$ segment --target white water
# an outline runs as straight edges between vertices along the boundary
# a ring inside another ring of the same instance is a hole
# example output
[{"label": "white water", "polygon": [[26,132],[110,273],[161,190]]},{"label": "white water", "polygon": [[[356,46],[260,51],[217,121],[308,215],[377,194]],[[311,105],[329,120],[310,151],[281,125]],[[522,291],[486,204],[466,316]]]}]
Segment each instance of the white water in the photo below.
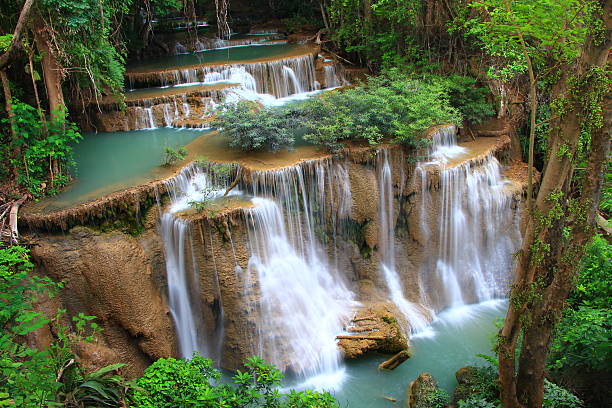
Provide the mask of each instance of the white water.
[{"label": "white water", "polygon": [[405,318],[412,332],[422,331],[428,326],[430,318],[427,313],[412,302],[405,298],[401,281],[395,266],[395,242],[394,199],[392,173],[389,161],[389,152],[386,148],[378,151],[378,159],[377,166],[379,190],[379,250],[381,258],[381,263],[380,267],[386,284],[388,288],[390,298]]},{"label": "white water", "polygon": [[[433,138],[432,155],[433,161],[420,164],[417,172],[420,176],[423,195],[421,213],[423,233],[427,240],[437,230],[438,248],[424,264],[424,268],[421,272],[421,292],[437,310],[447,307],[453,307],[505,297],[513,265],[511,256],[520,246],[519,215],[513,207],[511,183],[502,178],[500,164],[493,155],[467,161],[451,167],[446,166],[449,159],[458,154],[465,153],[465,149],[456,145],[456,132],[454,128],[439,131]],[[423,185],[433,169],[439,171],[439,190],[435,194]],[[426,219],[429,205],[439,208],[438,219]]]},{"label": "white water", "polygon": [[[211,83],[223,81],[230,82],[239,70],[247,73],[253,78],[251,82],[245,84],[244,79],[240,82],[248,89],[255,91],[260,94],[268,94],[278,98],[285,97],[292,94],[296,84],[305,92],[315,90],[315,75],[314,58],[312,54],[255,63],[207,66],[163,72],[159,74],[159,82],[164,86],[201,82]],[[294,77],[286,75],[286,67],[293,71]]]},{"label": "white water", "polygon": [[[257,350],[267,360],[280,367],[289,369],[300,376],[311,379],[311,385],[331,389],[339,386],[343,378],[340,352],[334,338],[341,332],[355,305],[353,293],[348,289],[342,277],[335,268],[335,260],[329,258],[317,236],[316,230],[324,227],[326,211],[334,211],[330,215],[334,220],[346,217],[350,208],[350,190],[348,186],[348,174],[342,165],[317,161],[272,172],[255,172],[253,176],[254,208],[246,210],[249,229],[249,244],[252,252],[245,282],[258,282]],[[325,207],[325,202],[333,203],[330,209]],[[336,229],[336,221],[331,228]]]},{"label": "white water", "polygon": [[195,261],[191,238],[191,229],[189,223],[175,214],[189,208],[189,202],[215,198],[223,194],[226,188],[219,188],[211,192],[213,184],[210,177],[200,168],[192,165],[184,169],[176,176],[166,182],[171,201],[169,209],[161,215],[161,234],[164,244],[168,290],[168,305],[176,328],[180,357],[185,358],[190,358],[195,350],[204,356],[208,356],[216,350],[209,350],[203,339],[207,337],[202,327],[201,306],[199,288],[199,269]]}]

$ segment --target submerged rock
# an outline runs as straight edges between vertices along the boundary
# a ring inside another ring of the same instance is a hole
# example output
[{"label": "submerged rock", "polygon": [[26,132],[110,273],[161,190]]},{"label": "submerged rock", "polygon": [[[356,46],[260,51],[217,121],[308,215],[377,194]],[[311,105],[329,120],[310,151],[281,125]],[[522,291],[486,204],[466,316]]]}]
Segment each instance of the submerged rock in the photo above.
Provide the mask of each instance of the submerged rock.
[{"label": "submerged rock", "polygon": [[346,335],[338,336],[338,346],[342,351],[346,358],[357,358],[366,354],[371,351],[393,354],[408,350],[408,341],[406,337],[403,333],[392,310],[392,306],[388,303],[378,303],[363,308],[358,311],[346,330],[352,334]]}]

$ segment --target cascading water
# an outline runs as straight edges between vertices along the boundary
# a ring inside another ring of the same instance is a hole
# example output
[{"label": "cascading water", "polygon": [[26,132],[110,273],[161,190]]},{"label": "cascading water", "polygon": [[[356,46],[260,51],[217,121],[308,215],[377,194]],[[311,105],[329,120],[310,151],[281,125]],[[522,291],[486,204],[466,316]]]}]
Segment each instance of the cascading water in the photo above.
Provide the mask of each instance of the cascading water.
[{"label": "cascading water", "polygon": [[330,65],[324,65],[324,75],[325,87],[329,88],[333,88],[341,86],[341,82],[338,76],[335,64]]},{"label": "cascading water", "polygon": [[[439,191],[435,194],[429,191],[422,196],[421,219],[427,218],[426,207],[433,206],[439,209],[438,219],[431,219],[423,223],[424,235],[428,238],[437,227],[438,249],[424,264],[429,271],[421,271],[422,291],[436,310],[489,300],[505,296],[512,266],[512,255],[520,246],[519,215],[513,208],[513,194],[510,182],[502,178],[500,164],[492,154],[473,159],[454,165],[449,165],[449,160],[458,154],[464,153],[465,149],[456,145],[456,127],[441,130],[434,135],[431,155],[434,161],[419,164],[417,171],[423,183],[427,183],[427,177],[435,172],[439,173]],[[421,185],[421,191],[425,192],[426,186]]]},{"label": "cascading water", "polygon": [[[232,76],[236,76],[237,70],[242,70],[250,75],[253,79],[255,87],[246,86],[260,94],[268,94],[278,98],[289,96],[297,83],[304,92],[315,90],[315,70],[313,53],[304,55],[254,63],[206,66],[165,71],[160,73],[157,81],[148,80],[147,85],[152,86],[167,86],[203,82],[207,83],[220,81],[231,82]],[[287,75],[285,67],[291,69],[295,75],[294,79]],[[133,77],[128,73],[128,78]]]},{"label": "cascading water", "polygon": [[[254,208],[245,210],[249,228],[249,243],[252,253],[245,282],[257,282],[259,316],[257,320],[258,334],[258,351],[269,361],[281,367],[289,368],[301,376],[311,377],[317,375],[326,376],[327,380],[339,370],[341,356],[334,337],[343,330],[343,323],[349,318],[354,295],[347,287],[320,244],[316,233],[327,224],[327,220],[345,217],[350,206],[350,194],[347,171],[340,164],[324,163],[317,162],[270,172],[254,172],[253,177]],[[346,177],[343,184],[326,184],[330,181],[338,182],[337,177]],[[329,203],[334,212],[327,211],[325,203]],[[338,223],[334,221],[330,223],[332,230]],[[320,384],[332,388],[332,383]]]},{"label": "cascading water", "polygon": [[222,194],[226,189],[211,190],[213,185],[210,176],[204,172],[197,166],[192,165],[184,169],[176,176],[165,183],[171,200],[170,208],[161,215],[161,234],[164,244],[168,289],[168,304],[176,329],[180,355],[184,358],[190,358],[195,350],[206,357],[216,350],[209,350],[203,339],[208,337],[201,326],[202,319],[200,302],[196,301],[199,297],[199,270],[195,260],[191,237],[191,225],[186,221],[175,214],[189,208],[189,202],[213,198]]},{"label": "cascading water", "polygon": [[380,268],[383,273],[384,279],[388,288],[390,298],[404,316],[412,332],[422,331],[429,323],[429,316],[418,306],[405,298],[401,280],[395,266],[395,234],[393,182],[388,149],[381,149],[378,153],[377,170],[378,174],[379,196],[379,250],[381,258]]}]

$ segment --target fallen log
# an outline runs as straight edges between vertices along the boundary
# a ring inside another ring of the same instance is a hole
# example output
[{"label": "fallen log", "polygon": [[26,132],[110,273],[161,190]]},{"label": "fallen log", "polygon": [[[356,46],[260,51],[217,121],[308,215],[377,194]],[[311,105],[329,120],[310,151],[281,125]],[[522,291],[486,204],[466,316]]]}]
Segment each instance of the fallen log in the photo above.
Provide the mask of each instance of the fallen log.
[{"label": "fallen log", "polygon": [[9,225],[11,233],[11,240],[16,244],[18,240],[18,231],[17,227],[18,213],[19,208],[27,198],[25,194],[24,196],[15,202],[13,204],[10,211],[9,218]]},{"label": "fallen log", "polygon": [[352,321],[355,322],[367,320],[376,320],[376,316],[370,315],[371,316],[366,316],[358,318],[353,319]]},{"label": "fallen log", "polygon": [[402,350],[389,359],[380,364],[378,368],[382,370],[393,370],[403,363],[405,361],[411,357],[410,351],[406,350]]},{"label": "fallen log", "polygon": [[338,335],[340,336],[336,336],[336,339],[342,340],[340,339],[359,340],[383,340],[387,338],[384,336],[378,336],[364,335],[360,336],[342,335]]}]

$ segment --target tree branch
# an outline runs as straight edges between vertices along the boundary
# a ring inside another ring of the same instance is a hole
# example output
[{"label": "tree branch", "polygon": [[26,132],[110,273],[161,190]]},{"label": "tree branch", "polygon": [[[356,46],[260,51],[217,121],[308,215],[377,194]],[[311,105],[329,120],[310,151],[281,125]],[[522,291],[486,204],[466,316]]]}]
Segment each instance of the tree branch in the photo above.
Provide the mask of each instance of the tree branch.
[{"label": "tree branch", "polygon": [[31,11],[34,0],[26,0],[22,8],[16,25],[13,33],[13,37],[10,45],[6,52],[0,56],[0,70],[2,70],[11,63],[13,57],[19,47],[23,30],[26,25],[27,20]]}]

